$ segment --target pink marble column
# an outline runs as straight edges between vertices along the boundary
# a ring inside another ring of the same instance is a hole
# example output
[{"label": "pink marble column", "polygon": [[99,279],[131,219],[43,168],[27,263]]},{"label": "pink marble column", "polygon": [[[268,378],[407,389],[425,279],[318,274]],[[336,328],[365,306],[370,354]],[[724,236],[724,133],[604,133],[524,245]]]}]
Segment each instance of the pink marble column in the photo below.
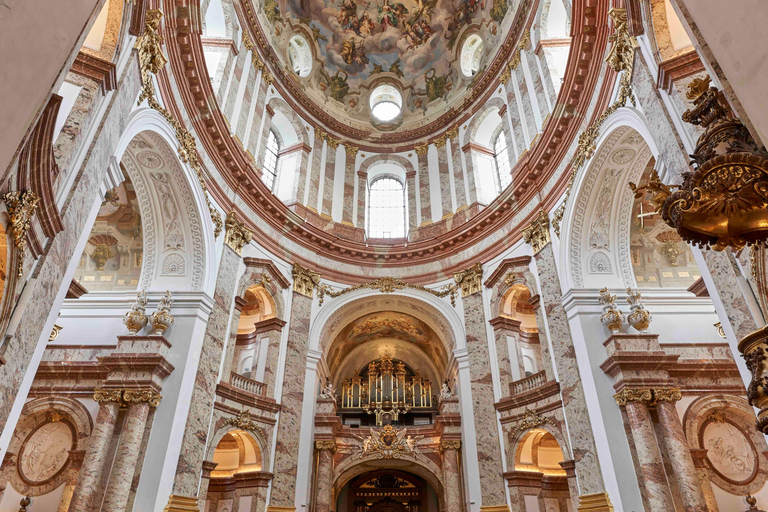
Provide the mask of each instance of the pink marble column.
[{"label": "pink marble column", "polygon": [[[82,465],[85,454],[85,451],[79,450],[72,451],[69,451],[69,461],[67,469],[67,480],[56,512],[67,512],[69,509],[74,491]],[[4,487],[0,489],[0,502],[2,498]]]},{"label": "pink marble column", "polygon": [[461,149],[458,136],[459,128],[457,125],[453,129],[449,130],[446,134],[450,142],[452,166],[453,166],[454,184],[454,188],[456,196],[456,211],[467,207],[464,173],[462,162]]},{"label": "pink marble column", "polygon": [[365,224],[366,204],[366,196],[368,181],[368,174],[364,171],[358,171],[357,204],[357,218],[356,227],[364,229],[366,228]]},{"label": "pink marble column", "polygon": [[682,426],[674,402],[670,400],[662,400],[657,403],[656,407],[659,419],[664,435],[663,441],[669,455],[669,460],[683,503],[685,512],[704,512],[708,510],[699,479]]},{"label": "pink marble column", "polygon": [[259,169],[263,168],[266,152],[267,141],[271,127],[271,122],[274,115],[274,111],[271,106],[267,104],[265,108],[265,117],[263,123],[260,139],[259,153],[257,159],[257,166]]},{"label": "pink marble column", "polygon": [[145,431],[150,404],[146,402],[131,402],[129,406],[116,456],[113,464],[102,507],[104,510],[115,511],[125,511],[128,502],[131,484],[138,460],[143,436]]},{"label": "pink marble column", "polygon": [[440,448],[442,453],[443,478],[445,494],[444,498],[445,508],[445,512],[462,512],[464,509],[461,502],[461,471],[459,461],[460,440],[450,440],[441,442]]},{"label": "pink marble column", "polygon": [[421,222],[421,225],[429,224],[433,222],[431,208],[430,184],[428,162],[428,143],[414,148],[417,154],[418,164],[418,172]]},{"label": "pink marble column", "polygon": [[181,448],[172,495],[197,499],[197,495],[206,448],[206,439],[215,398],[215,391],[223,355],[225,337],[237,283],[238,267],[241,261],[241,256],[225,243],[221,258],[214,293],[214,303],[207,325],[201,350],[186,424],[182,437]]},{"label": "pink marble column", "polygon": [[652,423],[646,404],[639,401],[627,401],[625,409],[634,442],[636,454],[642,477],[641,487],[644,491],[645,500],[650,512],[667,512],[675,510],[659,450],[657,445]]},{"label": "pink marble column", "polygon": [[337,148],[340,142],[328,136],[326,141],[327,143],[326,160],[324,181],[322,197],[322,209],[321,213],[325,218],[330,219],[332,215],[332,207],[334,191],[335,169]]},{"label": "pink marble column", "polygon": [[477,292],[462,297],[465,322],[466,340],[471,380],[471,392],[474,417],[465,421],[474,421],[477,441],[477,449],[482,501],[483,506],[500,506],[506,504],[505,481],[502,475],[502,457],[498,431],[498,422],[494,405],[494,396],[488,343],[486,335],[485,320],[482,297],[478,287]]},{"label": "pink marble column", "polygon": [[437,148],[438,166],[441,200],[441,218],[445,218],[451,215],[452,211],[452,203],[450,181],[450,175],[448,163],[449,158],[446,143],[446,135],[435,141],[435,147]]},{"label": "pink marble column", "polygon": [[309,192],[307,207],[317,213],[318,197],[320,185],[320,179],[323,147],[327,134],[319,128],[314,128],[314,138],[310,171],[308,182]]},{"label": "pink marble column", "polygon": [[315,512],[330,512],[335,508],[332,503],[333,499],[333,454],[335,450],[335,440],[316,440],[315,445],[318,459],[317,466],[316,495]]},{"label": "pink marble column", "polygon": [[[274,477],[271,495],[270,506],[283,507],[295,507],[296,484],[299,452],[299,448],[309,331],[309,323],[311,314],[312,298],[294,290],[293,295],[285,362],[284,382],[282,393],[281,410],[277,427],[274,466]],[[310,461],[302,461],[303,465]]]},{"label": "pink marble column", "polygon": [[69,509],[72,512],[90,511],[94,506],[94,496],[98,489],[98,485],[102,477],[106,460],[107,451],[113,435],[120,406],[119,396],[116,400],[102,401],[89,439],[84,460],[72,498]]},{"label": "pink marble column", "polygon": [[690,451],[702,489],[706,502],[708,512],[720,512],[717,504],[709,474],[709,470],[707,460],[707,449],[691,449]]},{"label": "pink marble column", "polygon": [[406,188],[408,207],[408,223],[409,231],[407,235],[409,239],[413,236],[414,230],[416,227],[417,218],[416,207],[416,171],[408,171],[406,174]]},{"label": "pink marble column", "polygon": [[344,180],[344,195],[343,200],[342,223],[353,227],[354,190],[355,192],[355,162],[358,148],[348,144],[344,145],[346,154]]}]

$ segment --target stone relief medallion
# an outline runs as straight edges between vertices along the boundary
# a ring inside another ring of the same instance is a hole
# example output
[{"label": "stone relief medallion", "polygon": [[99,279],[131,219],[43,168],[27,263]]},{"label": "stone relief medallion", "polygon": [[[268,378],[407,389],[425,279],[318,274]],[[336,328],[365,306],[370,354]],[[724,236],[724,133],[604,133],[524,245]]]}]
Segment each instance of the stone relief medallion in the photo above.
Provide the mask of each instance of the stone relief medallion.
[{"label": "stone relief medallion", "polygon": [[758,454],[752,442],[739,427],[728,421],[711,421],[706,423],[702,432],[702,446],[708,450],[707,457],[714,471],[725,480],[731,483],[739,485],[747,484],[755,478],[758,467]]},{"label": "stone relief medallion", "polygon": [[41,485],[55,477],[64,469],[69,457],[69,450],[73,450],[73,436],[71,428],[67,422],[49,422],[41,425],[31,432],[23,444],[18,457],[18,466],[19,474],[25,482],[34,485]]},{"label": "stone relief medallion", "polygon": [[162,167],[164,163],[161,157],[155,153],[151,152],[142,152],[137,154],[137,158],[144,167],[152,169],[156,169]]},{"label": "stone relief medallion", "polygon": [[632,149],[627,148],[623,148],[616,151],[611,155],[610,159],[612,163],[619,165],[625,164],[629,162],[635,157],[636,151]]}]

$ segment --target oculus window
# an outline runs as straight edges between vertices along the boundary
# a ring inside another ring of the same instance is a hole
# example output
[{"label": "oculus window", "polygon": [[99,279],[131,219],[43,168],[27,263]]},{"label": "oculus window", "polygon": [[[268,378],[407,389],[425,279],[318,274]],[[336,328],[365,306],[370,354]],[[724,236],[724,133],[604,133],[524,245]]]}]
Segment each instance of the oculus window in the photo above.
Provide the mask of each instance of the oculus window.
[{"label": "oculus window", "polygon": [[476,34],[471,34],[465,41],[461,50],[460,58],[461,72],[467,77],[473,77],[478,71],[480,67],[480,62],[483,55],[484,47],[484,43],[481,37]]},{"label": "oculus window", "polygon": [[370,187],[368,225],[368,236],[372,238],[405,238],[406,205],[404,185],[398,180],[391,177],[384,177],[375,180]]},{"label": "oculus window", "polygon": [[276,136],[273,130],[270,130],[268,136],[264,161],[262,172],[262,179],[269,189],[272,190],[276,179],[279,148],[279,144]]},{"label": "oculus window", "polygon": [[399,91],[393,85],[380,85],[373,90],[370,97],[370,104],[371,112],[378,121],[387,122],[394,120],[400,115],[402,107],[402,97]]},{"label": "oculus window", "polygon": [[300,35],[293,35],[289,42],[288,54],[294,71],[296,74],[303,78],[308,76],[312,69],[312,52],[306,39]]}]

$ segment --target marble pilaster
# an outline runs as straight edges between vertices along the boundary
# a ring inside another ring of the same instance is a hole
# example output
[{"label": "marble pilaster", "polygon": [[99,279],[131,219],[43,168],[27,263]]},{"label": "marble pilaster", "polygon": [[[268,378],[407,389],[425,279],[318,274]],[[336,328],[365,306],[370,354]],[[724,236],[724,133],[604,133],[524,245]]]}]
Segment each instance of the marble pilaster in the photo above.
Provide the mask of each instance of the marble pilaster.
[{"label": "marble pilaster", "polygon": [[539,339],[539,345],[541,353],[541,359],[547,382],[555,380],[550,347],[551,347],[546,328],[545,321],[540,305],[540,295],[532,296],[528,302],[533,306],[535,313],[537,325],[537,332]]},{"label": "marble pilaster", "polygon": [[[265,389],[266,397],[270,398],[274,397],[276,382],[276,378],[279,361],[279,355],[282,329],[285,324],[284,321],[277,319],[269,319],[255,324],[257,334],[259,334],[261,341],[265,338],[268,340],[266,345],[267,355],[266,353],[263,382]],[[262,348],[264,346],[262,341]]]},{"label": "marble pilaster", "polygon": [[511,371],[512,365],[508,340],[508,336],[517,339],[516,335],[519,331],[520,321],[502,317],[498,317],[489,321],[494,330],[494,334],[499,374],[499,381],[501,392],[501,398],[510,396],[509,384],[515,380]]},{"label": "marble pilaster", "polygon": [[708,510],[706,502],[686,438],[674,402],[670,400],[661,400],[655,405],[664,436],[663,440],[669,455],[669,460],[683,503],[685,512],[704,512]]},{"label": "marble pilaster", "polygon": [[699,480],[706,503],[707,509],[710,512],[719,512],[719,510],[709,474],[706,449],[691,449],[691,455]]},{"label": "marble pilaster", "polygon": [[445,218],[453,212],[452,205],[450,177],[449,164],[448,165],[449,156],[445,138],[434,142],[437,149],[439,181],[440,183],[441,207],[441,212],[442,218]]},{"label": "marble pilaster", "polygon": [[[259,169],[263,168],[266,152],[267,143],[272,123],[272,119],[274,115],[274,111],[268,103],[264,109],[264,118],[260,138],[260,143],[256,162]],[[277,184],[273,184],[274,187]]]},{"label": "marble pilaster", "polygon": [[[67,512],[69,509],[74,491],[82,465],[85,452],[81,450],[76,451],[69,451],[69,461],[67,469],[67,479],[58,505],[57,512]],[[2,499],[4,488],[0,488],[0,502]]]},{"label": "marble pilaster", "polygon": [[468,196],[467,197],[467,201],[469,205],[476,203],[478,199],[476,182],[477,166],[477,156],[472,148],[472,144],[467,144],[461,148],[464,153],[466,165],[466,180]]},{"label": "marble pilaster", "polygon": [[516,95],[512,81],[510,80],[506,87],[507,106],[511,124],[511,132],[512,136],[508,143],[509,151],[515,155],[518,160],[526,149],[526,145],[524,137],[521,117]]},{"label": "marble pilaster", "polygon": [[406,174],[406,186],[408,213],[408,227],[409,229],[407,235],[409,239],[412,237],[415,231],[417,219],[416,200],[416,171],[408,171]]},{"label": "marble pilaster", "polygon": [[356,227],[365,229],[366,201],[366,195],[368,179],[368,174],[364,171],[358,171],[357,202],[357,214]]},{"label": "marble pilaster", "polygon": [[339,141],[328,136],[327,141],[327,148],[325,162],[325,171],[322,189],[322,206],[321,213],[323,217],[330,219],[332,215],[332,210],[334,190],[336,155]]},{"label": "marble pilaster", "polygon": [[498,424],[494,402],[494,396],[488,343],[486,333],[482,295],[478,289],[476,292],[463,297],[463,305],[466,334],[466,342],[470,369],[472,402],[477,443],[478,462],[480,475],[482,503],[484,507],[489,506],[494,507],[506,504],[505,481],[502,475],[502,456],[499,444]]},{"label": "marble pilaster", "polygon": [[355,163],[357,152],[357,148],[348,144],[344,144],[346,155],[345,161],[343,205],[342,216],[342,223],[352,226],[354,218],[353,216],[355,183]]},{"label": "marble pilaster", "polygon": [[248,119],[255,100],[254,95],[254,91],[259,70],[252,66],[249,59],[247,67],[246,84],[240,109],[236,127],[233,127],[235,134],[241,142],[245,140]]},{"label": "marble pilaster", "polygon": [[312,303],[312,298],[299,292],[294,288],[289,326],[288,341],[286,348],[285,367],[282,392],[281,409],[277,425],[273,483],[271,496],[270,507],[286,507],[293,510],[295,503],[299,447],[305,378],[305,370],[308,346],[309,325]]},{"label": "marble pilaster", "polygon": [[208,488],[210,483],[211,473],[218,465],[218,463],[211,461],[203,461],[202,466],[201,483],[199,493],[200,498],[198,504],[199,510],[205,510],[205,502],[208,491]]},{"label": "marble pilaster", "polygon": [[740,340],[750,333],[758,329],[762,324],[762,318],[759,326],[750,310],[743,290],[739,285],[740,276],[731,260],[732,255],[730,249],[721,252],[706,249],[702,253],[715,286],[716,292],[719,296],[728,317],[729,322],[733,329],[737,339]]},{"label": "marble pilaster", "polygon": [[242,297],[238,296],[235,299],[235,305],[231,316],[229,336],[226,346],[223,369],[221,379],[224,382],[230,382],[230,375],[236,371],[234,359],[237,343],[237,335],[242,309],[247,303]]},{"label": "marble pilaster", "polygon": [[645,500],[650,512],[665,512],[675,509],[667,482],[666,476],[654,433],[652,423],[646,404],[640,401],[628,401],[625,406],[628,422],[631,430],[642,478],[641,486],[644,490]]},{"label": "marble pilaster", "polygon": [[126,510],[134,474],[138,460],[142,441],[147,422],[150,404],[146,402],[133,402],[129,404],[123,429],[115,459],[113,463],[109,481],[106,489],[102,509],[118,512]]},{"label": "marble pilaster", "polygon": [[90,511],[95,506],[94,499],[107,461],[106,454],[113,435],[120,406],[119,398],[117,401],[102,401],[89,439],[82,467],[71,500],[69,510],[73,512]]},{"label": "marble pilaster", "polygon": [[[268,83],[263,78],[263,71],[259,74],[258,86],[252,121],[249,131],[247,146],[247,151],[255,158],[255,154],[260,142],[259,134],[260,134],[261,123],[265,110],[265,104],[268,87]],[[266,141],[260,141],[263,143]]]},{"label": "marble pilaster", "polygon": [[532,84],[532,89],[531,94],[535,101],[534,107],[538,109],[537,114],[543,122],[549,113],[548,105],[545,91],[537,63],[537,57],[531,52],[522,52],[523,65],[527,65]]},{"label": "marble pilaster", "polygon": [[225,102],[222,111],[226,119],[232,119],[239,89],[240,82],[242,78],[243,72],[246,65],[246,59],[250,57],[250,52],[246,51],[244,47],[241,46],[241,50],[238,55],[236,60],[235,65],[226,96]]},{"label": "marble pilaster", "polygon": [[509,174],[512,174],[516,162],[514,149],[512,147],[512,138],[513,136],[510,122],[506,112],[507,108],[505,108],[499,112],[501,119],[502,128],[507,145],[507,155],[509,162]]},{"label": "marble pilaster", "polygon": [[567,480],[570,499],[571,499],[571,507],[573,511],[578,510],[579,500],[579,491],[576,473],[575,464],[573,460],[565,460],[559,463],[559,464],[566,473]]},{"label": "marble pilaster", "polygon": [[521,121],[532,142],[538,132],[533,112],[533,107],[529,90],[523,70],[518,65],[518,69],[514,70],[512,74],[512,80],[516,81],[517,92],[521,107]]},{"label": "marble pilaster", "polygon": [[335,441],[331,440],[318,440],[314,443],[318,458],[317,465],[316,493],[315,512],[330,512],[334,509],[333,504],[333,454],[335,450]]},{"label": "marble pilaster", "polygon": [[445,512],[460,512],[464,509],[461,505],[461,471],[459,461],[460,445],[460,441],[442,441],[440,448],[442,452],[443,474],[445,493]]},{"label": "marble pilaster", "polygon": [[297,171],[295,175],[291,197],[291,204],[303,204],[305,195],[306,188],[308,185],[308,172],[309,156],[311,151],[310,147],[304,144],[301,150]]},{"label": "marble pilaster", "polygon": [[321,170],[323,148],[326,135],[321,129],[315,127],[311,164],[308,181],[309,192],[307,204],[307,207],[317,212]]},{"label": "marble pilaster", "polygon": [[432,222],[431,202],[428,157],[427,153],[429,145],[425,145],[416,147],[417,158],[418,162],[418,173],[421,221],[420,225],[429,224]]},{"label": "marble pilaster", "polygon": [[196,374],[195,385],[191,398],[186,425],[182,437],[181,448],[172,493],[174,497],[190,498],[196,500],[205,453],[207,435],[215,397],[215,390],[223,354],[225,338],[237,282],[237,274],[241,256],[226,243],[223,249],[215,286],[214,303],[207,325]]}]

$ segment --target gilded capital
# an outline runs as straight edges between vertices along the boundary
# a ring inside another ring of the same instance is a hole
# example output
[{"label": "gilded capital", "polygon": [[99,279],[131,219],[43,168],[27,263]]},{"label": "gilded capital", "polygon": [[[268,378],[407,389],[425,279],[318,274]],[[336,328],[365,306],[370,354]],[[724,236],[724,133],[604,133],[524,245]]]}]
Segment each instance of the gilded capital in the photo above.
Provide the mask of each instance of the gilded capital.
[{"label": "gilded capital", "polygon": [[152,390],[134,390],[126,389],[123,393],[123,400],[126,404],[131,403],[148,403],[150,407],[155,408],[159,405],[162,398],[162,396]]},{"label": "gilded capital", "polygon": [[447,450],[455,450],[457,451],[461,449],[461,440],[444,440],[440,442],[438,450],[442,453]]},{"label": "gilded capital", "polygon": [[444,147],[447,141],[448,136],[447,132],[442,135],[436,139],[432,141],[434,145],[438,148]]},{"label": "gilded capital", "polygon": [[536,218],[523,232],[523,238],[525,242],[531,245],[535,255],[539,252],[550,242],[549,227],[549,218],[547,212],[543,210],[541,210]]},{"label": "gilded capital", "polygon": [[682,396],[681,389],[679,388],[653,388],[654,399],[654,403],[663,402],[675,402],[681,400]]},{"label": "gilded capital", "polygon": [[292,275],[294,280],[293,287],[293,291],[302,295],[312,298],[314,287],[320,283],[321,274],[307,269],[296,263],[294,263],[292,270]]},{"label": "gilded capital", "polygon": [[334,440],[315,440],[315,450],[320,451],[326,450],[332,452],[330,453],[335,453],[336,449],[336,444]]},{"label": "gilded capital", "polygon": [[327,133],[319,127],[315,127],[315,138],[319,140],[323,141],[327,139]]},{"label": "gilded capital", "polygon": [[453,274],[456,284],[461,288],[462,297],[468,296],[480,291],[481,290],[482,266],[479,262],[469,268]]},{"label": "gilded capital", "polygon": [[653,400],[653,394],[651,388],[632,389],[634,388],[625,388],[614,395],[614,399],[619,406],[624,406],[629,402],[644,402],[648,404],[651,404]]},{"label": "gilded capital", "polygon": [[609,40],[613,45],[608,56],[605,60],[612,69],[617,72],[626,71],[631,73],[633,66],[634,52],[638,45],[636,39],[630,35],[626,9],[617,8],[613,8],[608,12],[613,20],[614,32],[609,36]]},{"label": "gilded capital", "polygon": [[230,211],[227,215],[225,225],[225,243],[238,254],[242,254],[242,248],[252,240],[252,233],[243,223],[238,220],[234,211]]},{"label": "gilded capital", "polygon": [[458,137],[459,129],[459,125],[455,125],[454,127],[446,131],[445,135],[450,139],[453,139]]},{"label": "gilded capital", "polygon": [[424,144],[415,146],[414,149],[417,154],[418,155],[422,155],[422,156],[427,154],[429,145],[430,144],[426,143]]},{"label": "gilded capital", "polygon": [[355,157],[357,153],[359,150],[359,148],[350,144],[346,143],[345,144],[345,150],[348,156],[353,157]]},{"label": "gilded capital", "polygon": [[123,405],[122,390],[118,389],[111,390],[101,389],[95,389],[94,392],[93,400],[100,404],[102,403],[113,402],[117,403],[122,406]]}]

